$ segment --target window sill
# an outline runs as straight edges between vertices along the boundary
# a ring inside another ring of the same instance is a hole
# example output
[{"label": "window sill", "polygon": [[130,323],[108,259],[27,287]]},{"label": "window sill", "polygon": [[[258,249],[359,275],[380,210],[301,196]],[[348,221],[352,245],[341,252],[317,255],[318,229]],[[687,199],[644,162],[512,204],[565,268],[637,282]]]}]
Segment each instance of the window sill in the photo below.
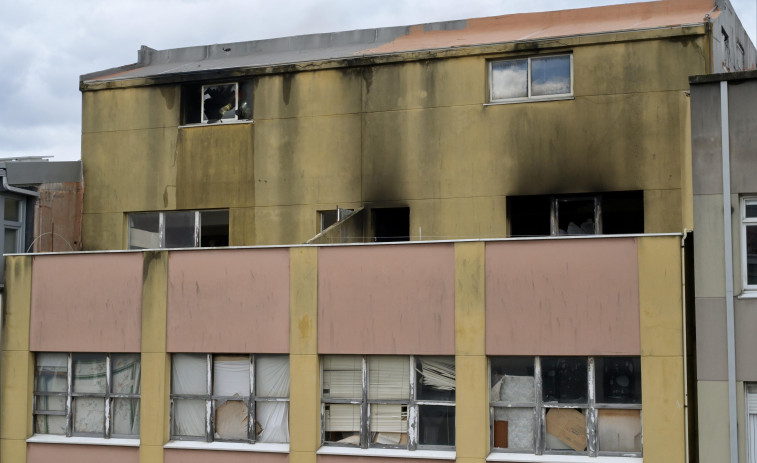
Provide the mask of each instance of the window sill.
[{"label": "window sill", "polygon": [[528,103],[542,102],[549,101],[556,101],[573,100],[576,98],[572,95],[565,95],[563,96],[548,97],[538,98],[515,98],[510,100],[496,101],[484,103],[483,106],[492,106],[513,104]]},{"label": "window sill", "polygon": [[516,453],[490,453],[485,461],[497,461],[526,463],[530,462],[547,463],[643,463],[643,457],[636,457],[606,456],[590,457],[583,455],[540,455]]},{"label": "window sill", "polygon": [[737,299],[757,299],[757,290],[749,289],[751,290],[744,290],[741,294],[737,296]]},{"label": "window sill", "polygon": [[140,439],[111,438],[81,437],[76,436],[72,437],[67,437],[58,435],[41,434],[34,435],[26,440],[27,443],[63,444],[80,445],[120,446],[123,447],[140,447]]},{"label": "window sill", "polygon": [[247,124],[254,124],[253,118],[248,120],[237,120],[224,122],[212,123],[196,123],[180,125],[177,127],[181,129],[185,128],[206,127],[217,127],[230,125]]},{"label": "window sill", "polygon": [[449,460],[456,460],[456,451],[427,450],[419,450],[411,451],[403,449],[391,449],[375,448],[363,449],[351,447],[340,447],[322,446],[316,453],[319,455],[338,455],[364,457],[403,458],[426,459]]},{"label": "window sill", "polygon": [[212,442],[190,441],[170,441],[162,447],[165,449],[179,449],[202,450],[227,451],[261,452],[266,453],[289,453],[290,449],[289,444],[266,443],[257,443],[253,444],[233,442]]}]

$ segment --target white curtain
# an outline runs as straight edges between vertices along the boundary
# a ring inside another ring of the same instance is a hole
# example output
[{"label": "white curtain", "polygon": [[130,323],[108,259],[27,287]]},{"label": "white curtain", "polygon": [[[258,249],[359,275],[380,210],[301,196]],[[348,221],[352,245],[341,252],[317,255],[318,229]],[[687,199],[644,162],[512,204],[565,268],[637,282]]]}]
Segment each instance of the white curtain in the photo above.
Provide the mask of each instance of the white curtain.
[{"label": "white curtain", "polygon": [[[285,356],[258,356],[255,362],[255,377],[256,393],[257,397],[274,398],[285,398],[289,396],[290,380],[289,358]],[[261,429],[257,436],[257,441],[264,442],[284,443],[289,442],[289,431],[288,418],[289,404],[285,402],[273,402],[257,401],[256,406],[256,419]]]},{"label": "white curtain", "polygon": [[[112,354],[111,359],[112,389],[113,393],[134,394],[140,394],[141,366],[139,354]],[[140,418],[140,399],[114,398],[113,403],[113,433],[117,435],[138,435]]]},{"label": "white curtain", "polygon": [[[73,371],[73,391],[80,393],[106,393],[106,359],[105,354],[74,354],[72,363]],[[104,398],[76,397],[73,401],[73,432],[100,434],[105,432],[105,402]]]},{"label": "white curtain", "polygon": [[[207,394],[207,357],[203,355],[181,354],[174,354],[172,360],[172,393],[177,394]],[[205,435],[205,421],[206,404],[205,400],[187,400],[175,399],[173,414],[173,434],[181,436],[193,436],[200,437]]]},{"label": "white curtain", "polygon": [[220,356],[214,356],[213,365],[213,395],[218,396],[227,396],[245,398],[250,396],[250,360],[249,356]]}]

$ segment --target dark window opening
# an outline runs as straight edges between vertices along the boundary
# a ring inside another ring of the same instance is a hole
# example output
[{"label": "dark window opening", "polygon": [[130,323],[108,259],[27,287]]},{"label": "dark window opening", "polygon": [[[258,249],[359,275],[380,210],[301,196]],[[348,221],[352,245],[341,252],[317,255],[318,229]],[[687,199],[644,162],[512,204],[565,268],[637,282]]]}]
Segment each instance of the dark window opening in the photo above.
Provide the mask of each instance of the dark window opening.
[{"label": "dark window opening", "polygon": [[400,208],[379,208],[373,209],[374,241],[381,242],[409,241],[410,221],[410,209],[406,207]]},{"label": "dark window opening", "polygon": [[190,84],[182,86],[182,97],[181,121],[182,125],[199,124],[208,124],[247,120],[252,120],[253,86],[250,80],[237,83],[223,83],[207,85],[197,84]]},{"label": "dark window opening", "polygon": [[201,220],[200,241],[200,247],[225,247],[229,245],[229,210],[215,210],[211,211],[200,211]]}]

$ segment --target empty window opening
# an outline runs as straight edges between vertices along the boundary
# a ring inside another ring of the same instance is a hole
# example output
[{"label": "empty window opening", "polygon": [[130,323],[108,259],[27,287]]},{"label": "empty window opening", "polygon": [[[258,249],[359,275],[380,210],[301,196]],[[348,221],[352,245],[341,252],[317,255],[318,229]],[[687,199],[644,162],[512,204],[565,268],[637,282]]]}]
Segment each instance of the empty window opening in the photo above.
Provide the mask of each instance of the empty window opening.
[{"label": "empty window opening", "polygon": [[380,242],[410,241],[410,209],[407,207],[399,208],[379,208],[373,209],[374,241]]},{"label": "empty window opening", "polygon": [[338,209],[330,210],[318,211],[319,219],[319,233],[325,230],[336,223],[341,221],[345,219],[354,213],[354,209],[336,208]]},{"label": "empty window opening", "polygon": [[252,120],[252,102],[253,90],[251,80],[237,83],[223,83],[207,85],[197,84],[185,85],[182,89],[182,124],[210,124],[222,122]]},{"label": "empty window opening", "polygon": [[129,249],[187,248],[192,247],[224,247],[229,245],[229,210],[210,210],[208,211],[176,211],[132,213],[128,216],[129,226],[128,237]]}]

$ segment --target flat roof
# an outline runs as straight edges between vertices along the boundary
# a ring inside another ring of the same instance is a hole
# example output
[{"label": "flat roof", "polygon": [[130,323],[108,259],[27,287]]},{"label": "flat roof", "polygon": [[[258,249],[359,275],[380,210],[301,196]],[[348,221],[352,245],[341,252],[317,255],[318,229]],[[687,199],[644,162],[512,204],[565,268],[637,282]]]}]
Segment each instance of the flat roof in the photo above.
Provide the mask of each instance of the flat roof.
[{"label": "flat roof", "polygon": [[79,78],[82,84],[168,76],[202,72],[273,66],[338,59],[361,58],[421,51],[469,47],[564,37],[704,24],[718,15],[714,0],[662,0],[655,1],[577,9],[507,15],[414,25],[306,35],[262,40],[157,50],[144,46],[139,50],[137,63],[83,75]]}]

